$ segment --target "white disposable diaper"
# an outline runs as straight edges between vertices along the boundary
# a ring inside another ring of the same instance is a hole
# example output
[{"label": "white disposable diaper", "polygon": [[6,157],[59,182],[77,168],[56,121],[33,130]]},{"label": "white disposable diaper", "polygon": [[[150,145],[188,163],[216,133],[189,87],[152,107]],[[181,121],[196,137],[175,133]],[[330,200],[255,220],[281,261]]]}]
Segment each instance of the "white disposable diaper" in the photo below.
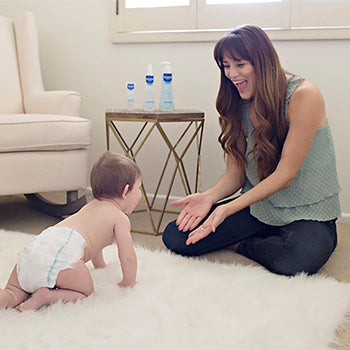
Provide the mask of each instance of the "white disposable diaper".
[{"label": "white disposable diaper", "polygon": [[87,244],[85,240],[79,233],[68,227],[57,227],[53,226],[46,229],[39,235],[33,238],[24,248],[18,257],[17,266],[17,272],[19,283],[23,290],[29,293],[33,293],[42,287],[54,288],[59,271],[70,268],[84,256],[84,249]]}]

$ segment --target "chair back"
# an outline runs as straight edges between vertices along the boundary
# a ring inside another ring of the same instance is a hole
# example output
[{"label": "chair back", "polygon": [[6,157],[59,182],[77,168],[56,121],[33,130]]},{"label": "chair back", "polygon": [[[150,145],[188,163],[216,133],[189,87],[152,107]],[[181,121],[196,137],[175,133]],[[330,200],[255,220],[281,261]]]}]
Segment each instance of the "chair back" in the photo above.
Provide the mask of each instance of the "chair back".
[{"label": "chair back", "polygon": [[0,15],[0,114],[16,114],[24,112],[20,78],[18,66],[16,42],[13,22],[7,18]]},{"label": "chair back", "polygon": [[28,113],[26,110],[27,100],[32,94],[36,94],[44,92],[44,90],[40,65],[39,50],[39,44],[36,20],[34,14],[28,11],[26,11],[19,14],[15,17],[13,22],[15,31],[20,80],[22,89],[24,112]]}]

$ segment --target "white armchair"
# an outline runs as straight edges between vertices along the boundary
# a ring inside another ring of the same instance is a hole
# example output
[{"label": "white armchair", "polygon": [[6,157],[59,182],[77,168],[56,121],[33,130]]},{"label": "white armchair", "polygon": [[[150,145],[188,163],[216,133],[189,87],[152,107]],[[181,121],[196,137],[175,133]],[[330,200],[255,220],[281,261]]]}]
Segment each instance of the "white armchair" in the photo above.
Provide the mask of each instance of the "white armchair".
[{"label": "white armchair", "polygon": [[[40,66],[37,29],[34,15],[30,12],[23,12],[12,20],[0,15],[0,196],[8,195],[23,194],[39,208],[55,216],[63,216],[68,215],[80,209],[86,202],[85,192],[79,199],[78,190],[87,188],[88,183],[88,152],[87,147],[91,142],[91,124],[89,120],[79,117],[81,98],[78,93],[71,91],[45,91],[43,85]],[[58,191],[67,192],[67,202],[62,204],[53,203],[44,198],[40,193]]]}]

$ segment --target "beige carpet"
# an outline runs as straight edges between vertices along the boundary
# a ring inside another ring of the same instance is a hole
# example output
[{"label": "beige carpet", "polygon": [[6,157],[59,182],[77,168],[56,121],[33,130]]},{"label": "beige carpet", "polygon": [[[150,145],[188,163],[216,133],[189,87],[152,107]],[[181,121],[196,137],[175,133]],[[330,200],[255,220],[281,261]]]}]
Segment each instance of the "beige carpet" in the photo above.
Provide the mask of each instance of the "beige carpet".
[{"label": "beige carpet", "polygon": [[[31,207],[24,197],[20,196],[4,196],[0,198],[0,228],[6,230],[24,232],[36,234],[48,226],[55,224],[58,220],[36,210]],[[338,246],[328,262],[320,271],[319,274],[332,277],[339,281],[350,282],[350,224],[342,224],[338,224],[339,239]],[[208,254],[202,257],[211,261],[216,261],[226,263],[254,264],[253,262],[229,250],[224,250],[219,252]],[[164,249],[160,236],[133,233],[134,242],[150,249]],[[350,327],[348,326],[339,331],[338,341],[339,345],[335,349],[350,350]],[[147,215],[133,214],[131,218],[135,226],[144,225],[148,225]]]}]

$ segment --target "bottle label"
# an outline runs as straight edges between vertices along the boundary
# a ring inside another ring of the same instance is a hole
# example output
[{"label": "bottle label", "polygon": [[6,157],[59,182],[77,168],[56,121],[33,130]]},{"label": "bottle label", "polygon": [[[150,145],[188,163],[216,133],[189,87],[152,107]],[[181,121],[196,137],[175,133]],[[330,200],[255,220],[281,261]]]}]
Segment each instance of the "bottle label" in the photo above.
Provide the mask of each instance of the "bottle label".
[{"label": "bottle label", "polygon": [[146,75],[146,79],[145,79],[147,84],[150,85],[152,85],[154,81],[154,76],[152,75]]},{"label": "bottle label", "polygon": [[135,86],[135,84],[133,83],[127,83],[127,90],[134,90]]},{"label": "bottle label", "polygon": [[163,81],[166,83],[171,83],[172,79],[172,73],[163,73]]}]

